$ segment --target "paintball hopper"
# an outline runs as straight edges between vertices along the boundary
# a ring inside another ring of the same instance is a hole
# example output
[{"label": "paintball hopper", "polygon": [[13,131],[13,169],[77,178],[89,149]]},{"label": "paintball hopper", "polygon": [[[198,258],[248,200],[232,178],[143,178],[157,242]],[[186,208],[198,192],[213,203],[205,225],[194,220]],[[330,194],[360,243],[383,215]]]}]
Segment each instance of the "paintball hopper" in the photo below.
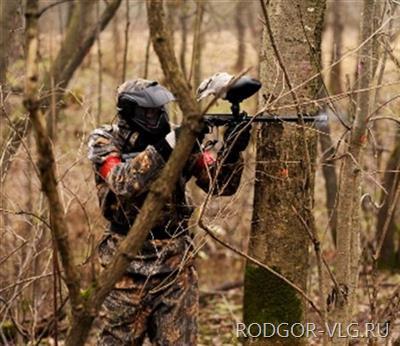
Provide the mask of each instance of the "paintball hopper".
[{"label": "paintball hopper", "polygon": [[[232,85],[230,86],[228,90],[222,93],[221,98],[226,100],[233,104],[238,104],[249,97],[256,93],[261,87],[261,82],[248,76],[242,76]],[[204,80],[200,85],[197,90],[197,100],[199,101],[204,98],[210,95],[218,95],[225,88],[226,88],[231,81],[235,77],[225,72],[219,72]]]}]

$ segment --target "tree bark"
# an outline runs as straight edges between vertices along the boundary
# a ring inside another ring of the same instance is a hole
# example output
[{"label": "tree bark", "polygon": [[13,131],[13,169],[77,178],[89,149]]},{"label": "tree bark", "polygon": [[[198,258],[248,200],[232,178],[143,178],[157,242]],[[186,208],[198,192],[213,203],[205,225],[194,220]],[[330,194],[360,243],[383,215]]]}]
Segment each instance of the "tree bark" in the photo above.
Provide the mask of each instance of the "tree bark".
[{"label": "tree bark", "polygon": [[196,49],[194,53],[194,58],[193,87],[195,91],[202,81],[202,63],[203,51],[205,43],[204,36],[204,31],[202,27],[204,14],[204,10],[206,5],[206,0],[202,0],[199,4],[198,12],[199,11],[196,21],[198,20],[198,25],[196,28],[196,36],[195,41]]},{"label": "tree bark", "polygon": [[[304,129],[299,126],[284,126],[280,124],[262,126],[257,137],[256,175],[252,225],[248,254],[272,267],[306,292],[307,280],[309,239],[302,223],[293,211],[293,206],[312,230],[315,226],[312,214],[317,136],[312,129]],[[263,83],[263,91],[278,95],[281,88],[299,84],[318,71],[313,59],[320,60],[320,46],[325,2],[303,1],[271,1],[268,9],[270,26],[273,36],[273,43],[266,27],[263,36],[263,47],[261,53],[260,77]],[[305,313],[305,304],[295,290],[278,278],[265,271],[247,262],[245,274],[244,309],[244,321],[247,326],[254,322],[261,323],[269,322],[275,325],[284,322],[291,324],[304,321]],[[301,344],[302,340],[291,337],[282,339],[276,335],[271,338],[260,338],[247,340],[247,344],[266,345],[294,345]],[[322,80],[315,80],[296,91],[295,100],[315,99]],[[316,56],[312,58],[299,17],[299,11],[312,34],[308,39],[315,49]],[[282,81],[282,70],[277,77],[276,65],[278,51],[287,75],[286,81],[274,87],[275,81]],[[290,96],[279,100],[277,106],[294,102]],[[312,106],[300,109],[311,114],[317,110]],[[291,22],[291,31],[287,30],[287,22]],[[298,112],[291,110],[290,114]],[[288,113],[280,111],[282,115]]]},{"label": "tree bark", "polygon": [[16,0],[10,1],[5,0],[0,2],[0,84],[3,88],[4,93],[4,87],[6,84],[6,77],[8,66],[8,60],[10,52],[12,52],[14,46],[12,38],[13,38],[13,30],[15,29],[18,16],[17,11],[20,5],[20,1]]},{"label": "tree bark", "polygon": [[180,15],[181,37],[181,42],[179,60],[180,58],[180,66],[183,72],[184,76],[187,76],[186,59],[187,44],[188,28],[188,12],[189,8],[188,3],[187,1],[183,1],[181,5],[180,11]]},{"label": "tree bark", "polygon": [[[331,53],[331,64],[333,64],[340,59],[342,55],[343,35],[343,22],[341,12],[341,6],[342,6],[340,2],[331,2],[332,10],[332,15],[333,41]],[[340,93],[343,91],[341,79],[342,75],[341,68],[341,63],[339,62],[333,66],[330,74],[329,85],[330,92],[335,95]]]},{"label": "tree bark", "polygon": [[336,246],[337,211],[336,206],[336,200],[338,189],[337,177],[336,172],[335,165],[335,161],[332,162],[323,162],[328,158],[334,154],[335,148],[332,141],[330,127],[329,123],[327,123],[322,125],[319,129],[320,131],[319,140],[322,156],[322,160],[323,164],[322,167],[322,171],[324,178],[325,182],[326,200],[326,208],[328,213],[329,223],[330,228],[333,242]]},{"label": "tree bark", "polygon": [[123,60],[122,73],[121,82],[123,82],[126,80],[127,62],[129,46],[129,37],[130,17],[130,4],[129,0],[126,0],[126,9],[125,7],[126,15],[126,19],[124,34],[124,41]]},{"label": "tree bark", "polygon": [[[365,91],[358,93],[355,103],[355,119],[351,129],[348,141],[348,149],[343,159],[341,170],[341,179],[338,197],[338,207],[336,271],[336,276],[341,292],[336,292],[336,298],[333,314],[333,319],[344,327],[351,321],[352,309],[355,297],[355,290],[357,286],[358,270],[360,255],[359,243],[360,231],[361,174],[363,154],[363,148],[367,140],[367,117],[369,113],[369,88],[372,76],[372,40],[370,40],[361,48],[358,59],[357,88]],[[372,35],[373,0],[364,0],[364,6],[362,20],[361,43]],[[343,345],[347,344],[347,339],[335,335],[333,340],[334,344]]]},{"label": "tree bark", "polygon": [[390,269],[399,268],[400,264],[399,259],[395,251],[395,235],[398,229],[394,215],[389,215],[390,206],[393,202],[394,196],[399,184],[400,178],[399,169],[400,171],[400,131],[397,132],[398,139],[394,149],[387,163],[383,180],[383,187],[388,191],[388,195],[383,194],[382,199],[383,205],[380,209],[377,217],[376,234],[377,239],[381,238],[388,217],[390,217],[388,228],[383,244],[378,264],[381,268]]},{"label": "tree bark", "polygon": [[235,20],[237,36],[237,56],[234,68],[235,71],[239,72],[244,69],[245,58],[246,54],[245,36],[246,30],[245,21],[246,5],[248,6],[245,1],[239,0],[236,5],[235,16]]},{"label": "tree bark", "polygon": [[197,0],[196,3],[196,15],[194,24],[193,45],[192,56],[189,74],[188,79],[189,83],[193,77],[193,84],[192,84],[194,91],[201,82],[201,62],[203,43],[202,24],[205,4],[204,0]]},{"label": "tree bark", "polygon": [[[331,157],[335,149],[331,137],[330,122],[322,125],[320,129],[319,142],[321,151],[323,155],[322,158],[323,163],[322,170],[325,182],[326,202],[326,208],[328,213],[329,223],[333,242],[336,246],[336,236],[337,218],[336,201],[338,187],[336,169],[335,170],[336,163],[335,161],[329,162],[324,162],[327,158]],[[341,14],[341,4],[338,2],[332,2],[330,5],[330,9],[332,13],[331,23],[333,34],[333,41],[331,53],[331,64],[335,63],[342,57],[343,34],[343,22]],[[331,69],[329,79],[329,91],[334,95],[342,92],[341,71],[341,63],[337,63]],[[320,94],[327,97],[326,91]],[[337,112],[341,107],[335,107]]]}]

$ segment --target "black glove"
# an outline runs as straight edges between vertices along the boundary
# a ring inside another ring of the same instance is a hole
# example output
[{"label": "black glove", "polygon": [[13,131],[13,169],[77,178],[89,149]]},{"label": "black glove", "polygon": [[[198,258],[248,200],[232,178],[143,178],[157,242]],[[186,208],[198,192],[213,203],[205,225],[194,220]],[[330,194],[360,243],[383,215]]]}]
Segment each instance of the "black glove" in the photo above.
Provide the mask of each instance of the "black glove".
[{"label": "black glove", "polygon": [[155,144],[154,146],[158,153],[163,157],[164,161],[167,161],[173,150],[176,144],[177,139],[182,128],[178,127],[168,133],[165,138],[164,138]]},{"label": "black glove", "polygon": [[232,162],[238,159],[239,153],[245,150],[250,140],[251,124],[247,123],[233,123],[229,124],[224,134],[224,145],[225,149],[228,153],[228,161]]},{"label": "black glove", "polygon": [[[171,153],[174,148],[179,137],[180,133],[183,129],[181,127],[177,127],[169,133],[168,133],[166,137],[158,142],[154,146],[157,151],[158,151],[165,161],[167,161]],[[200,151],[200,145],[204,139],[205,135],[208,131],[208,127],[205,127],[204,131],[200,132],[194,145],[193,149],[193,153]]]}]

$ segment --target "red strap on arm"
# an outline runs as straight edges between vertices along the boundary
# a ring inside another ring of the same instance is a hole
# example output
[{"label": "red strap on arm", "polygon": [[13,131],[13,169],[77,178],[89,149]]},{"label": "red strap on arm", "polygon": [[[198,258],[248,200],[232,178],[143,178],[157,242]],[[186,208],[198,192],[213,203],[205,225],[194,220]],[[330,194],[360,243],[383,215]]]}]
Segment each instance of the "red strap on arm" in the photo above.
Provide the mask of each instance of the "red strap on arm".
[{"label": "red strap on arm", "polygon": [[212,165],[216,161],[213,157],[209,151],[206,151],[200,155],[195,164],[195,169],[197,170],[201,170],[207,167]]},{"label": "red strap on arm", "polygon": [[106,159],[102,165],[99,170],[100,175],[105,179],[109,174],[112,169],[121,162],[121,161],[120,157],[116,156],[111,156]]}]

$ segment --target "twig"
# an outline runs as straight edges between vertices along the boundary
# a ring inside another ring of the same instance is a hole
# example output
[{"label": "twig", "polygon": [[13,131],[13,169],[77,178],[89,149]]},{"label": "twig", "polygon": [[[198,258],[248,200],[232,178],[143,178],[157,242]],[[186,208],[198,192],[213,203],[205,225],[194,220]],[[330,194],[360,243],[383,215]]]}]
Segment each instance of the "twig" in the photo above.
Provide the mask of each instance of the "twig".
[{"label": "twig", "polygon": [[[332,64],[323,69],[295,87],[294,87],[293,91],[299,89],[310,82],[311,81],[325,72],[331,70],[332,67],[338,64],[346,58],[357,52],[362,48],[378,33],[392,20],[392,17],[389,17],[383,24],[368,37],[357,47],[351,50],[347,53],[342,56],[342,57]],[[284,97],[290,93],[292,91],[290,91],[283,94],[282,97]]]},{"label": "twig", "polygon": [[[261,6],[265,20],[265,23],[271,45],[275,54],[277,58],[284,75],[287,86],[288,84],[289,91],[294,101],[298,116],[301,127],[302,139],[304,147],[306,167],[307,167],[307,175],[306,180],[311,179],[312,175],[311,161],[308,142],[306,132],[305,124],[302,113],[300,109],[300,104],[299,100],[290,80],[289,75],[287,71],[284,63],[275,41],[270,23],[267,7],[264,0],[260,0]],[[310,210],[312,209],[312,202],[311,198],[307,197],[307,203]],[[274,102],[278,102],[275,99]],[[309,186],[311,184],[306,184]]]},{"label": "twig", "polygon": [[73,1],[71,0],[61,0],[53,2],[39,10],[37,16],[39,17],[43,15],[46,11],[53,7],[61,4],[66,2]]},{"label": "twig", "polygon": [[0,211],[11,214],[18,215],[26,215],[31,216],[37,219],[43,223],[51,230],[51,227],[49,223],[45,219],[40,216],[39,216],[34,213],[21,210],[19,211],[15,211],[2,208],[0,208]]},{"label": "twig", "polygon": [[[19,327],[19,326],[11,312],[10,310],[9,314],[11,321],[19,334],[23,336],[23,337],[28,339],[29,337],[29,335]],[[8,305],[8,303],[5,299],[0,296],[0,301],[3,302],[4,305]],[[5,344],[8,345],[8,343]]]},{"label": "twig", "polygon": [[391,120],[395,122],[400,125],[400,118],[398,118],[390,116],[375,116],[377,117],[373,117],[369,119],[369,121],[386,120]]},{"label": "twig", "polygon": [[378,113],[382,108],[386,106],[394,100],[400,97],[400,95],[398,94],[383,103],[367,116],[367,121],[370,120],[373,115]]},{"label": "twig", "polygon": [[56,317],[58,319],[62,310],[66,304],[69,299],[68,296],[62,301],[62,302],[59,307],[58,306],[57,312],[50,321],[48,321],[47,325],[44,327],[42,332],[39,336],[37,342],[36,340],[35,346],[39,346],[41,341],[46,334],[50,328],[52,323],[55,322]]},{"label": "twig", "polygon": [[33,281],[47,277],[51,276],[54,274],[52,273],[46,273],[48,274],[43,274],[27,278],[14,282],[14,283],[0,289],[0,293],[20,285],[21,284],[28,282],[29,284]]},{"label": "twig", "polygon": [[314,249],[319,258],[322,262],[326,268],[332,281],[339,292],[339,285],[325,258],[320,249],[320,242],[316,234],[312,232],[302,216],[301,216],[293,205],[292,204],[292,209],[295,213],[298,218],[299,218],[311,240],[314,245]]},{"label": "twig", "polygon": [[252,263],[257,265],[262,268],[268,271],[283,281],[291,287],[301,295],[310,305],[316,312],[323,322],[324,320],[323,314],[314,303],[312,299],[300,288],[278,272],[271,268],[267,265],[248,255],[242,251],[225,242],[218,237],[203,223],[202,219],[198,219],[197,225],[205,231],[210,237],[223,246],[227,248],[238,255],[245,258]]},{"label": "twig", "polygon": [[267,30],[271,45],[274,51],[276,58],[278,59],[279,65],[283,72],[285,79],[289,89],[289,93],[291,94],[296,106],[299,117],[301,117],[301,112],[298,105],[300,104],[300,103],[296,94],[293,89],[289,76],[284,63],[275,42],[270,23],[267,7],[264,1],[265,0],[260,0],[260,2],[263,13],[265,20],[265,25]]},{"label": "twig", "polygon": [[[338,101],[344,98],[346,98],[350,95],[354,95],[368,91],[379,89],[386,87],[390,87],[399,85],[400,83],[398,81],[394,82],[380,85],[371,86],[366,88],[362,88],[345,92],[327,97],[324,97],[312,100],[302,100],[299,106],[304,106],[317,103],[317,104],[324,103],[328,102],[329,100],[334,101]],[[256,114],[269,110],[270,111],[276,111],[280,110],[289,109],[295,107],[295,104],[286,104],[275,107],[270,105],[267,107],[263,107],[259,110],[258,110]],[[281,98],[280,94],[276,99]]]},{"label": "twig", "polygon": [[[310,54],[313,58],[315,65],[319,72],[320,70],[321,72],[321,66],[319,60],[316,58],[315,49],[311,43],[307,34],[304,22],[302,13],[301,8],[299,3],[296,4],[299,13],[299,17],[300,21],[303,31],[304,37],[305,37],[309,47],[310,53]],[[329,107],[333,112],[333,113],[339,121],[345,128],[350,129],[350,127],[341,116],[336,109],[336,108],[333,102],[329,102],[330,100],[329,96],[329,92],[321,73],[320,78],[320,82],[324,90],[324,91],[328,96],[328,103]]]},{"label": "twig", "polygon": [[25,240],[26,241],[24,241],[18,246],[8,254],[3,256],[0,260],[0,266],[3,263],[15,253],[29,242]]}]

